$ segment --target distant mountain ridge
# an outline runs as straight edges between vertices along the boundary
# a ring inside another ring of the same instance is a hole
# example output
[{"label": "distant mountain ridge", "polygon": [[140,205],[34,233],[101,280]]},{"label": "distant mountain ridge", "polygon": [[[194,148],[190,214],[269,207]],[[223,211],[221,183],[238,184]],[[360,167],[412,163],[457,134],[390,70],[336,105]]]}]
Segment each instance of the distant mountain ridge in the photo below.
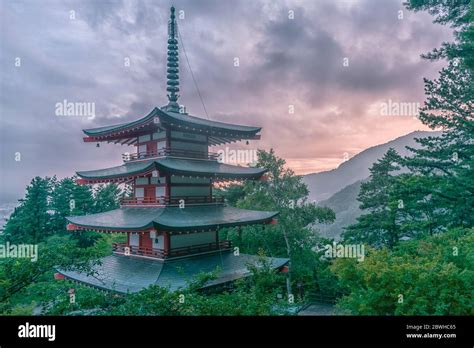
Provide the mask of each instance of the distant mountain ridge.
[{"label": "distant mountain ridge", "polygon": [[416,131],[400,137],[386,143],[369,148],[361,152],[343,163],[333,170],[310,174],[303,176],[303,182],[308,186],[309,192],[309,200],[319,202],[329,199],[333,195],[345,187],[354,183],[357,181],[366,179],[369,175],[369,169],[373,163],[382,157],[390,147],[394,148],[400,155],[407,156],[411,153],[404,147],[408,146],[416,148],[419,147],[414,138],[424,138],[430,136],[439,136],[442,132]]},{"label": "distant mountain ridge", "polygon": [[328,199],[320,202],[318,205],[331,208],[336,213],[336,220],[331,224],[315,224],[314,226],[318,231],[320,235],[326,238],[333,238],[338,240],[343,231],[343,228],[355,223],[358,216],[362,215],[362,212],[359,207],[360,202],[356,200],[360,190],[360,186],[363,181],[361,180],[347,186],[340,191],[336,193]]},{"label": "distant mountain ridge", "polygon": [[316,201],[318,205],[330,207],[336,214],[336,219],[334,223],[329,225],[321,224],[315,224],[314,227],[323,237],[339,239],[344,228],[356,222],[357,217],[363,212],[359,209],[360,202],[357,201],[361,183],[367,179],[370,174],[369,169],[373,163],[382,157],[390,147],[394,148],[400,155],[408,156],[412,153],[404,147],[409,146],[415,148],[419,147],[414,138],[424,138],[430,136],[439,136],[442,132],[427,132],[417,131],[395,139],[384,144],[378,145],[365,150],[343,163],[336,169],[329,171],[307,175],[303,177],[303,181],[307,184],[310,192],[308,197],[312,201]]}]

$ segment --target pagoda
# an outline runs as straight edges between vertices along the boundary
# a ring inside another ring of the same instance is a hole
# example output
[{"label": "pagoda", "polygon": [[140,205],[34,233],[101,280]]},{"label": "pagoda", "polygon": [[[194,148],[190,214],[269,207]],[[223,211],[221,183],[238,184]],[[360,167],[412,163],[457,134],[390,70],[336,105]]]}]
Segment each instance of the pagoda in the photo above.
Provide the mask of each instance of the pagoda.
[{"label": "pagoda", "polygon": [[[185,286],[199,273],[218,270],[217,278],[205,286],[213,286],[231,281],[249,275],[248,264],[258,264],[259,257],[240,253],[233,249],[230,240],[219,240],[219,230],[223,228],[275,223],[277,212],[246,210],[227,206],[222,197],[214,196],[212,189],[214,184],[228,181],[245,180],[261,180],[266,170],[260,168],[236,166],[222,163],[217,153],[209,152],[209,147],[243,140],[260,139],[261,128],[213,121],[189,115],[179,103],[179,59],[177,26],[174,7],[172,7],[168,25],[167,58],[167,90],[168,104],[162,107],[156,107],[147,115],[135,121],[115,125],[83,130],[85,134],[84,141],[94,143],[103,142],[134,146],[134,151],[122,155],[123,164],[110,168],[77,172],[79,184],[117,183],[130,185],[133,193],[130,197],[121,199],[120,209],[90,215],[68,217],[67,229],[71,232],[85,230],[106,233],[121,233],[127,236],[125,243],[112,244],[113,254],[101,259],[100,265],[94,266],[94,274],[88,274],[77,271],[59,270],[62,275],[69,279],[102,289],[125,293],[136,292],[154,284],[175,290]],[[273,269],[281,269],[288,263],[288,259],[266,257]]]}]

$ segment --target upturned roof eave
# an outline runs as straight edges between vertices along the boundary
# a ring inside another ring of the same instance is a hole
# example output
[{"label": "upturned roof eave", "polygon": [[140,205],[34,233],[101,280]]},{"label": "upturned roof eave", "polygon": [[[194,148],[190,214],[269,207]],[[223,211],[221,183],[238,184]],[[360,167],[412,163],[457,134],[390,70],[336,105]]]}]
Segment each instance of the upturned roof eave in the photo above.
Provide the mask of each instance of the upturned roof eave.
[{"label": "upturned roof eave", "polygon": [[[147,216],[122,215],[127,208],[120,208],[110,211],[101,213],[79,216],[69,216],[65,218],[70,224],[84,229],[125,232],[142,231],[154,228],[160,230],[172,231],[199,230],[250,225],[254,225],[268,223],[277,216],[280,212],[268,211],[260,211],[240,209],[231,207],[224,207],[220,208],[224,216],[219,216],[220,212],[216,212],[218,216],[206,215],[206,207],[194,207],[190,208],[182,208],[188,210],[187,215],[181,216],[181,209],[176,207],[154,208],[148,208]],[[140,213],[143,208],[128,208],[129,212]],[[123,219],[123,223],[117,223],[117,219]],[[196,216],[204,220],[202,221],[196,220]],[[224,220],[219,221],[215,221],[217,217]],[[233,215],[231,222],[228,214]],[[189,223],[183,224],[186,220],[187,218]],[[249,217],[249,213],[254,214]],[[208,218],[208,222],[204,221]]]},{"label": "upturned roof eave", "polygon": [[[90,174],[99,172],[102,170],[82,171],[75,172],[81,179],[92,180],[111,180],[135,176],[142,175],[156,169],[164,173],[172,175],[183,175],[209,177],[210,178],[215,177],[232,180],[233,179],[258,179],[268,170],[263,168],[240,167],[226,164],[225,166],[225,170],[220,171],[212,170],[207,171],[187,169],[180,169],[166,164],[166,158],[161,160],[159,159],[150,161],[149,164],[141,166],[134,170],[114,174],[94,175]],[[119,168],[123,168],[129,166],[134,165],[134,163],[130,163],[115,167],[103,169],[103,171],[120,170]],[[190,161],[185,159],[178,159],[174,158],[175,161]],[[214,163],[209,160],[209,164]],[[249,172],[242,172],[247,170]]]},{"label": "upturned roof eave", "polygon": [[[158,117],[163,124],[174,125],[180,125],[198,129],[206,130],[218,134],[220,132],[233,134],[237,137],[243,139],[249,139],[258,134],[262,128],[260,127],[247,126],[216,121],[212,121],[189,115],[184,115],[180,118],[170,112],[167,112],[155,107],[149,114],[135,121],[121,123],[116,125],[93,128],[83,129],[84,134],[90,137],[105,137],[114,135],[117,132],[123,131],[129,128],[133,128],[150,122],[154,117]],[[181,119],[186,116],[188,120]]]}]

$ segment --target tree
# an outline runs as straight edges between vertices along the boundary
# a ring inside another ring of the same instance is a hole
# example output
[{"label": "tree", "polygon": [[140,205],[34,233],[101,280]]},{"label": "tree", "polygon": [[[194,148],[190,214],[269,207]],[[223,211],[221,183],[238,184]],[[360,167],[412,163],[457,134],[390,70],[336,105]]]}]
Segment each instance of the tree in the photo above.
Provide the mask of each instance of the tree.
[{"label": "tree", "polygon": [[[409,148],[415,156],[404,159],[404,163],[414,174],[423,176],[424,185],[429,191],[432,209],[436,212],[434,224],[446,228],[458,226],[468,227],[473,226],[474,218],[471,210],[474,203],[474,183],[473,179],[474,151],[474,68],[473,64],[474,30],[472,23],[474,19],[474,5],[470,0],[447,1],[410,0],[406,4],[409,9],[417,11],[424,10],[435,16],[435,22],[449,25],[455,29],[455,41],[448,43],[443,43],[442,47],[422,56],[430,60],[448,59],[448,66],[441,70],[438,79],[431,80],[425,79],[425,92],[427,99],[420,113],[420,121],[434,129],[439,128],[443,130],[442,136],[416,140],[422,147],[418,149]],[[418,192],[408,188],[406,192]]]},{"label": "tree", "polygon": [[435,48],[433,51],[423,55],[424,58],[431,60],[445,59],[452,60],[460,59],[467,69],[474,71],[474,27],[471,25],[474,20],[474,6],[471,0],[458,0],[454,1],[432,0],[407,0],[404,4],[409,10],[416,11],[426,11],[430,14],[435,17],[434,22],[445,25],[449,25],[456,30],[454,32],[455,42],[444,42],[441,48]]},{"label": "tree", "polygon": [[435,186],[434,178],[410,173],[405,173],[396,177],[396,179],[391,189],[392,200],[399,200],[402,206],[398,210],[398,221],[402,235],[408,238],[420,238],[433,235],[433,234],[445,231],[444,223],[440,223],[445,212],[437,208],[440,205],[437,197],[432,195],[432,187]]},{"label": "tree", "polygon": [[117,185],[112,183],[113,184],[108,184],[100,185],[95,189],[94,196],[95,201],[94,204],[94,212],[98,213],[108,211],[119,208],[120,206],[119,202],[120,198],[124,196],[124,191],[121,190]]},{"label": "tree", "polygon": [[[55,233],[65,233],[67,224],[66,216],[76,216],[89,214],[94,212],[96,202],[94,199],[93,192],[90,186],[77,184],[74,177],[70,178],[65,178],[56,183],[52,192],[51,204],[54,214],[52,220]],[[78,246],[85,247],[92,246],[99,237],[97,233],[86,231],[76,231],[68,235],[79,242]]]},{"label": "tree", "polygon": [[9,258],[1,260],[0,265],[0,303],[3,303],[4,309],[9,307],[8,303],[13,296],[19,293],[38,281],[41,277],[47,273],[52,277],[51,273],[56,268],[61,268],[67,270],[73,269],[89,273],[99,257],[104,256],[103,248],[97,247],[83,249],[77,247],[77,243],[71,239],[59,236],[52,236],[38,244],[37,260],[32,260],[28,258]]},{"label": "tree", "polygon": [[253,254],[263,252],[269,256],[290,258],[290,272],[292,284],[314,286],[314,274],[319,263],[319,256],[314,250],[321,241],[310,227],[315,222],[329,223],[333,221],[335,217],[334,212],[328,208],[319,207],[307,201],[308,191],[307,187],[301,180],[301,176],[296,176],[291,169],[286,169],[284,160],[276,156],[273,150],[266,152],[259,149],[257,167],[267,169],[266,180],[247,182],[241,185],[233,185],[224,189],[224,194],[232,193],[226,197],[234,197],[229,203],[244,209],[253,209],[279,212],[277,225],[255,226],[244,227],[240,229],[234,229],[226,232],[228,238],[244,252]]},{"label": "tree", "polygon": [[51,225],[51,216],[49,212],[49,198],[52,188],[52,184],[54,180],[48,177],[45,178],[35,177],[27,187],[26,190],[25,198],[20,200],[20,204],[15,209],[10,218],[8,219],[2,239],[15,243],[31,243],[35,244],[40,242],[53,232]]},{"label": "tree", "polygon": [[363,262],[358,262],[353,259],[337,259],[331,267],[338,277],[341,284],[349,293],[338,302],[338,306],[354,315],[470,315],[474,314],[472,307],[472,285],[474,281],[473,260],[470,254],[474,247],[474,230],[455,229],[445,233],[419,240],[404,241],[392,250],[385,248],[378,250],[371,249]]},{"label": "tree", "polygon": [[396,245],[402,236],[399,222],[398,221],[398,210],[403,207],[403,202],[398,199],[393,200],[392,188],[397,179],[395,173],[401,169],[399,165],[401,158],[395,150],[390,148],[385,155],[370,168],[370,176],[368,181],[362,183],[358,197],[358,201],[361,202],[360,208],[366,213],[357,218],[357,223],[348,227],[343,234],[344,240],[353,243],[366,243],[373,246],[385,246],[392,247]]}]

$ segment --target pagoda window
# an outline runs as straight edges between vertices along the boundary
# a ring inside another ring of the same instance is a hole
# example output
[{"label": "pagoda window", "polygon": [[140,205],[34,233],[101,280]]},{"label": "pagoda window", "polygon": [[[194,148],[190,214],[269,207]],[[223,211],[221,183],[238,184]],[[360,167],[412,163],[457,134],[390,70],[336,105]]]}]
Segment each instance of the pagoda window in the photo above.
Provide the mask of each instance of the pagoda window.
[{"label": "pagoda window", "polygon": [[208,232],[203,232],[187,234],[177,235],[171,235],[171,249],[203,244],[216,243],[216,231],[210,231]]},{"label": "pagoda window", "polygon": [[156,132],[152,135],[153,140],[162,139],[166,137],[166,132],[163,130]]},{"label": "pagoda window", "polygon": [[180,183],[189,184],[210,184],[210,178],[198,177],[189,177],[175,176],[171,176],[171,183],[177,183],[182,184]]},{"label": "pagoda window", "polygon": [[149,183],[149,178],[147,177],[140,177],[135,179],[135,184],[138,185],[148,185]]},{"label": "pagoda window", "polygon": [[163,186],[157,186],[159,187],[155,187],[155,193],[156,197],[162,197],[166,195],[166,188]]},{"label": "pagoda window", "polygon": [[166,177],[164,176],[160,177],[151,177],[150,179],[150,183],[153,184],[162,184],[162,185],[166,184]]},{"label": "pagoda window", "polygon": [[164,239],[163,235],[158,235],[157,237],[156,235],[154,239],[153,237],[152,248],[155,249],[164,249]]},{"label": "pagoda window", "polygon": [[146,142],[151,140],[151,134],[147,134],[145,135],[139,136],[138,141],[140,143]]},{"label": "pagoda window", "polygon": [[138,247],[139,245],[139,235],[135,233],[130,233],[129,236],[129,244],[130,246],[134,246]]},{"label": "pagoda window", "polygon": [[135,197],[144,197],[144,188],[142,187],[139,187],[135,188]]},{"label": "pagoda window", "polygon": [[166,140],[162,141],[158,141],[157,144],[157,148],[158,150],[162,150],[162,149],[166,148]]},{"label": "pagoda window", "polygon": [[210,194],[210,188],[207,186],[172,186],[171,189],[171,196],[209,196]]},{"label": "pagoda window", "polygon": [[207,138],[205,135],[199,134],[189,133],[185,132],[171,131],[171,138],[174,139],[191,140],[189,141],[198,142],[207,143]]},{"label": "pagoda window", "polygon": [[145,153],[147,151],[147,147],[146,144],[141,144],[143,145],[139,145],[138,148],[138,153]]},{"label": "pagoda window", "polygon": [[196,151],[200,152],[207,153],[208,149],[208,145],[206,143],[202,143],[188,142],[172,140],[171,143],[171,149],[183,150]]}]

